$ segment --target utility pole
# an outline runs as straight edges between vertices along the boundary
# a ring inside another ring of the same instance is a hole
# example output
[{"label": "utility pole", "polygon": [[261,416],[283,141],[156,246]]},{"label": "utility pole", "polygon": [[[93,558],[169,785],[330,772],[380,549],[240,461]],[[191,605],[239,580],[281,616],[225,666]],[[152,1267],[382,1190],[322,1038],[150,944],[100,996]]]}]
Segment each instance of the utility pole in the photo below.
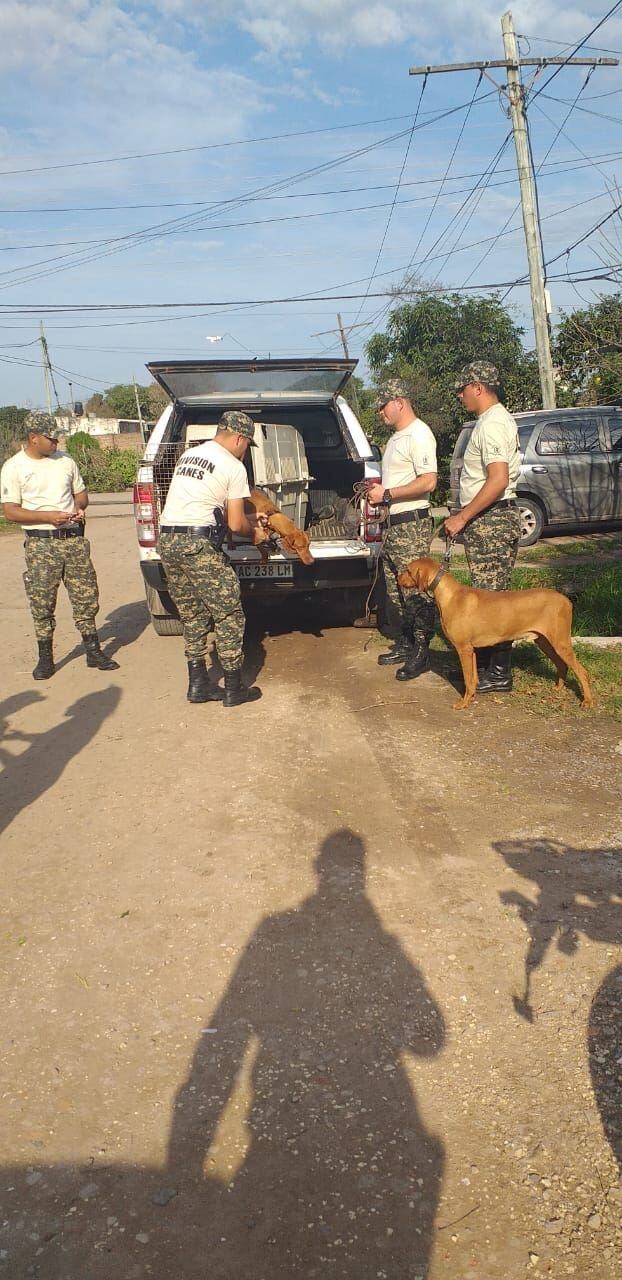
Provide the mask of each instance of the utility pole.
[{"label": "utility pole", "polygon": [[[341,314],[337,312],[337,320],[343,348],[346,359],[350,359],[346,333],[343,326]],[[352,390],[355,412],[360,420],[360,408],[357,391],[354,382],[352,384]]]},{"label": "utility pole", "polygon": [[490,68],[504,68],[507,73],[507,86],[495,86],[503,91],[508,99],[515,145],[529,274],[535,339],[541,385],[543,408],[555,408],[555,386],[551,354],[547,299],[537,212],[535,177],[531,161],[525,98],[520,68],[526,66],[542,70],[548,66],[618,66],[618,58],[584,58],[580,57],[520,58],[511,14],[508,10],[502,17],[501,22],[505,59],[410,68],[409,75],[426,75],[467,70],[476,70],[488,74]]},{"label": "utility pole", "polygon": [[49,354],[42,321],[40,321],[40,340],[42,352],[42,363],[43,367],[44,383],[48,414],[52,417],[51,398],[50,375],[50,363]]},{"label": "utility pole", "polygon": [[144,449],[146,442],[142,413],[138,391],[135,375],[133,377],[133,382],[137,412],[142,443]]},{"label": "utility pole", "polygon": [[535,182],[530,153],[524,91],[521,77],[517,42],[510,11],[502,16],[501,23],[507,66],[507,86],[517,163],[525,239],[528,261],[534,329],[542,395],[543,408],[547,409],[556,407],[555,387],[550,340],[550,329],[541,246],[537,216]]}]

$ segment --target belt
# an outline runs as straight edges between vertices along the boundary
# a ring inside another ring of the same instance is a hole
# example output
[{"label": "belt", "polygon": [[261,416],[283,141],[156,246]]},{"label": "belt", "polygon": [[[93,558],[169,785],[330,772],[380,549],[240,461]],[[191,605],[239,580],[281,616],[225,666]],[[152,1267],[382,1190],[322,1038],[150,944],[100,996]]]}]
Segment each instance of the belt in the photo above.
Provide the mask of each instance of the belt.
[{"label": "belt", "polygon": [[409,522],[429,518],[430,512],[430,508],[420,508],[392,515],[389,508],[389,527],[393,527],[399,525]]},{"label": "belt", "polygon": [[160,530],[161,534],[170,533],[185,533],[200,537],[212,538],[217,530],[217,526],[213,524],[204,526],[176,525],[162,525]]},{"label": "belt", "polygon": [[505,499],[499,500],[493,503],[480,514],[484,514],[488,511],[492,510],[498,507],[504,507],[515,508],[517,505],[516,499],[507,498]]},{"label": "belt", "polygon": [[51,530],[35,529],[23,529],[27,537],[44,538],[57,538],[84,537],[84,527],[79,528],[65,529],[60,528]]}]

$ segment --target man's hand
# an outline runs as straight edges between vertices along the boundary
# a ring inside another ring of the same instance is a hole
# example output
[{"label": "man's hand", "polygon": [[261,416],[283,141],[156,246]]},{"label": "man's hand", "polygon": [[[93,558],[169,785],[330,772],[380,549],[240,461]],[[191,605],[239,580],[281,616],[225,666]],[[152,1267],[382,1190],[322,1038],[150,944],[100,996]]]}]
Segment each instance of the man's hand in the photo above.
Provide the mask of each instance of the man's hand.
[{"label": "man's hand", "polygon": [[446,536],[450,538],[455,538],[462,532],[467,522],[463,518],[462,513],[459,512],[445,520],[443,527]]},{"label": "man's hand", "polygon": [[55,527],[59,527],[75,520],[76,516],[74,512],[51,511],[43,516],[42,523],[52,523]]},{"label": "man's hand", "polygon": [[367,499],[370,504],[375,506],[383,504],[385,488],[381,483],[377,482],[371,484],[367,491]]}]

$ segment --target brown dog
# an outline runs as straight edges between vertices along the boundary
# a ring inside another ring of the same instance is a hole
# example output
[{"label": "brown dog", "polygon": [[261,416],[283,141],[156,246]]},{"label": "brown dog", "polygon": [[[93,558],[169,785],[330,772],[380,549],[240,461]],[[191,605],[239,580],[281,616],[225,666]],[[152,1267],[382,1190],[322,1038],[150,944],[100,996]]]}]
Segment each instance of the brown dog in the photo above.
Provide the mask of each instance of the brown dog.
[{"label": "brown dog", "polygon": [[[267,516],[270,530],[278,536],[286,550],[294,553],[304,563],[308,565],[315,563],[309,549],[309,539],[306,533],[297,527],[287,516],[283,515],[270,499],[261,490],[253,489],[249,498],[244,500],[244,508],[247,515],[263,514]],[[267,536],[259,536],[254,544],[259,545],[261,552],[261,543],[267,541]]]},{"label": "brown dog", "polygon": [[594,705],[588,674],[574,654],[571,638],[572,606],[569,600],[559,592],[547,589],[534,589],[519,591],[490,591],[465,587],[431,558],[426,557],[412,561],[398,577],[399,585],[426,592],[440,574],[432,592],[439,611],[443,632],[457,651],[460,659],[465,685],[465,696],[454,704],[454,709],[463,709],[473,701],[477,686],[477,670],[475,650],[522,638],[531,638],[554,663],[557,671],[557,689],[562,687],[569,668],[574,672],[580,683],[583,695],[582,708],[589,708]]}]

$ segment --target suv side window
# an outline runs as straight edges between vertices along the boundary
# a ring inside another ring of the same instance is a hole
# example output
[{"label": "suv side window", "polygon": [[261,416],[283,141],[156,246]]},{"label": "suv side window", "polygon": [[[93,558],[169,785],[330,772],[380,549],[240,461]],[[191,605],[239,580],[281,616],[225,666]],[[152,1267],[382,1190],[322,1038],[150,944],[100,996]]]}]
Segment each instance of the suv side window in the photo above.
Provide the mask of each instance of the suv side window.
[{"label": "suv side window", "polygon": [[536,448],[538,455],[566,455],[601,451],[598,418],[562,419],[548,422],[541,431]]},{"label": "suv side window", "polygon": [[611,447],[611,451],[622,451],[622,414],[609,417],[608,424],[610,433]]}]

